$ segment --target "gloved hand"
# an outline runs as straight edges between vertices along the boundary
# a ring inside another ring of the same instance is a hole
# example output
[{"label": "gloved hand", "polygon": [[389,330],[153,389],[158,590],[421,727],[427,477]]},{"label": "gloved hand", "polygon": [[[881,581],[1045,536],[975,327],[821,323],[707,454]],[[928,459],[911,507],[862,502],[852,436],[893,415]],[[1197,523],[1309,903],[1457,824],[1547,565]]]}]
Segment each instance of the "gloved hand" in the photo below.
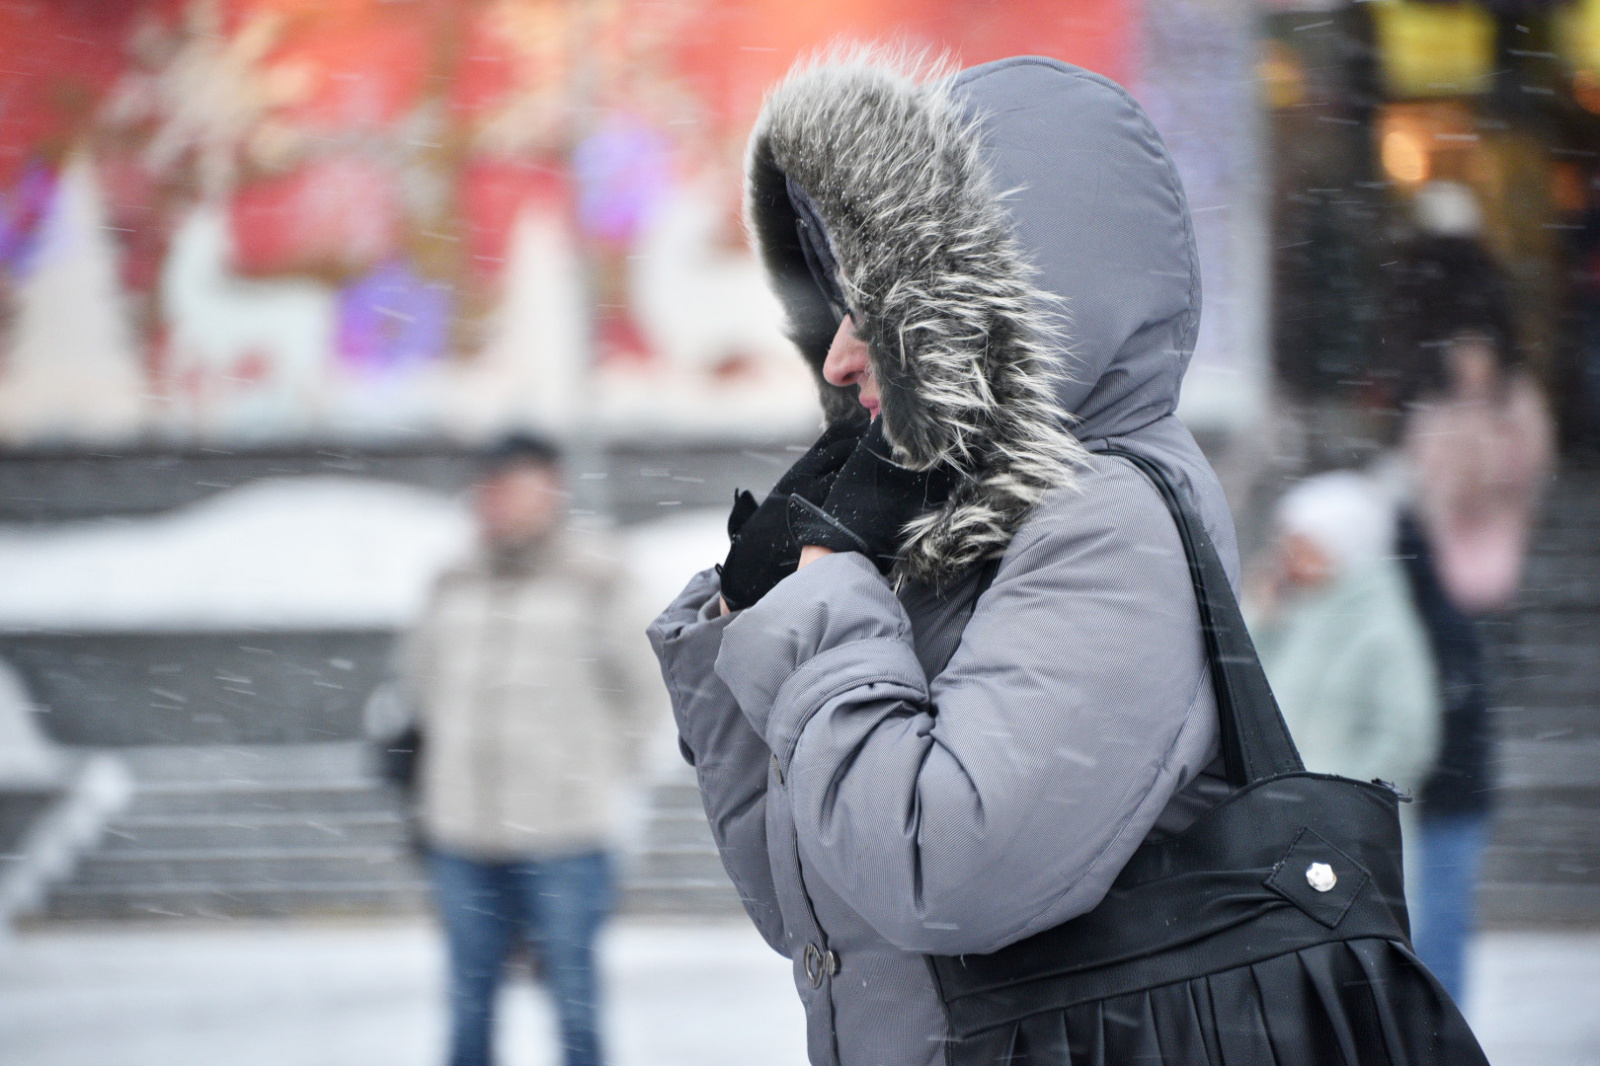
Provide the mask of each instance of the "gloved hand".
[{"label": "gloved hand", "polygon": [[840,552],[855,551],[867,555],[882,573],[888,574],[901,548],[905,524],[918,516],[943,504],[958,482],[957,471],[945,465],[925,471],[915,471],[895,463],[879,417],[874,422],[832,482],[829,492],[821,502],[796,496],[791,499],[789,517],[792,535],[800,546],[816,545]]},{"label": "gloved hand", "polygon": [[728,524],[730,551],[719,569],[722,595],[730,610],[739,610],[754,604],[782,579],[797,569],[800,547],[791,534],[787,513],[791,496],[819,502],[826,497],[836,475],[855,449],[866,427],[859,423],[831,425],[816,442],[780,479],[764,502],[758,505],[753,495],[744,489],[736,493]]}]

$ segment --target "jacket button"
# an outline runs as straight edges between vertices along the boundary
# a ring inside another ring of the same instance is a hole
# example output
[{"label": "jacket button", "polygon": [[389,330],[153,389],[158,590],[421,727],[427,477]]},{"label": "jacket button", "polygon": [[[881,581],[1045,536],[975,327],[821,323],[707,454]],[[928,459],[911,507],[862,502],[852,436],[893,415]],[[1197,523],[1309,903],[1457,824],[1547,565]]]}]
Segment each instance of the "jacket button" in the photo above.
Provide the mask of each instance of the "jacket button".
[{"label": "jacket button", "polygon": [[1319,893],[1325,893],[1334,888],[1337,882],[1337,875],[1328,863],[1314,862],[1306,869],[1306,878],[1310,886]]},{"label": "jacket button", "polygon": [[808,943],[803,954],[803,966],[809,981],[814,988],[820,987],[825,976],[837,975],[840,968],[838,956],[830,949],[822,949],[814,943]]}]

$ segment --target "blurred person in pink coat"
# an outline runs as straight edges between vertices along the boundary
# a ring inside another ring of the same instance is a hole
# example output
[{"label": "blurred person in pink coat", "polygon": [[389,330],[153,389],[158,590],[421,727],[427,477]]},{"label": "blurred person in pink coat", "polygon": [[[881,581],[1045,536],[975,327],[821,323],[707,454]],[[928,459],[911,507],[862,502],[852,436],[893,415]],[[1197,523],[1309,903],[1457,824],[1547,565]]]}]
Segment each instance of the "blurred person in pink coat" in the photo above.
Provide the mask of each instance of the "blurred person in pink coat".
[{"label": "blurred person in pink coat", "polygon": [[1538,495],[1551,466],[1554,433],[1543,396],[1528,374],[1505,355],[1505,344],[1484,333],[1465,331],[1451,338],[1442,348],[1442,372],[1437,387],[1421,398],[1408,417],[1402,450],[1412,478],[1415,513],[1432,549],[1436,573],[1452,603],[1467,615],[1478,616],[1507,607],[1519,586]]},{"label": "blurred person in pink coat", "polygon": [[1490,681],[1479,620],[1509,606],[1519,586],[1540,492],[1552,466],[1553,428],[1541,390],[1520,362],[1510,298],[1503,274],[1477,237],[1482,219],[1472,192],[1459,185],[1434,181],[1417,195],[1419,236],[1402,259],[1391,297],[1387,343],[1405,386],[1403,435],[1392,468],[1401,490],[1403,508],[1396,545],[1408,572],[1414,602],[1428,629],[1438,667],[1445,715],[1438,765],[1421,790],[1418,953],[1459,1001],[1464,991],[1463,953],[1473,922],[1472,892],[1488,828],[1492,791],[1488,710]]}]

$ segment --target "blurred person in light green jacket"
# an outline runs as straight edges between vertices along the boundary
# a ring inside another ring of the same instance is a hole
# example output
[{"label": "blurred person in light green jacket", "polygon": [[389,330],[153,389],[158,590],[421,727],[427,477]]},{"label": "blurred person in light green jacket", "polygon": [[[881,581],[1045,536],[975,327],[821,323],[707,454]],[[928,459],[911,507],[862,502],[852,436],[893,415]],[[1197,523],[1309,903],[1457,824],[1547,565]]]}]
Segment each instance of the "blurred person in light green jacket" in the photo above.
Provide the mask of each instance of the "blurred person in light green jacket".
[{"label": "blurred person in light green jacket", "polygon": [[[1276,540],[1268,567],[1246,588],[1246,617],[1268,678],[1307,769],[1367,781],[1379,779],[1413,794],[1430,771],[1438,751],[1441,712],[1435,667],[1425,630],[1415,612],[1400,562],[1388,553],[1393,540],[1394,514],[1385,497],[1365,476],[1351,472],[1334,472],[1309,478],[1288,491],[1275,509]],[[1400,808],[1409,879],[1416,837],[1415,814],[1409,803]]]}]

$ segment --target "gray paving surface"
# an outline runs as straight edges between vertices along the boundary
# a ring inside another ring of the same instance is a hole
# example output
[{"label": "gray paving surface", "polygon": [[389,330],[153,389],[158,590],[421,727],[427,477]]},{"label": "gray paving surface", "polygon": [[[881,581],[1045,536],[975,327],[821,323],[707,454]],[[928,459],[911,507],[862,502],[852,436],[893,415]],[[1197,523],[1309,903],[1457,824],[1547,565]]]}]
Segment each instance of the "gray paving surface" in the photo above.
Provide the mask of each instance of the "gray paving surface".
[{"label": "gray paving surface", "polygon": [[[442,1062],[441,951],[431,925],[417,920],[380,923],[180,923],[168,926],[48,926],[24,932],[0,949],[0,1062],[13,1066],[427,1066]],[[785,964],[740,923],[677,925],[623,922],[611,928],[603,945],[615,1066],[803,1066],[803,1024]],[[1600,1058],[1600,933],[1494,933],[1476,944],[1468,1011],[1496,1066],[1598,1066]],[[553,1066],[550,1012],[523,980],[506,990],[502,1066]]]},{"label": "gray paving surface", "polygon": [[[442,951],[431,925],[421,922],[342,924],[240,923],[221,925],[61,927],[25,932],[0,951],[0,1063],[15,1066],[432,1066],[443,1062]],[[616,925],[603,945],[614,1066],[804,1066],[804,1024],[786,964],[741,923],[693,926]],[[552,1017],[541,995],[522,979],[508,987],[502,1001],[501,1066],[554,1066]]]}]

